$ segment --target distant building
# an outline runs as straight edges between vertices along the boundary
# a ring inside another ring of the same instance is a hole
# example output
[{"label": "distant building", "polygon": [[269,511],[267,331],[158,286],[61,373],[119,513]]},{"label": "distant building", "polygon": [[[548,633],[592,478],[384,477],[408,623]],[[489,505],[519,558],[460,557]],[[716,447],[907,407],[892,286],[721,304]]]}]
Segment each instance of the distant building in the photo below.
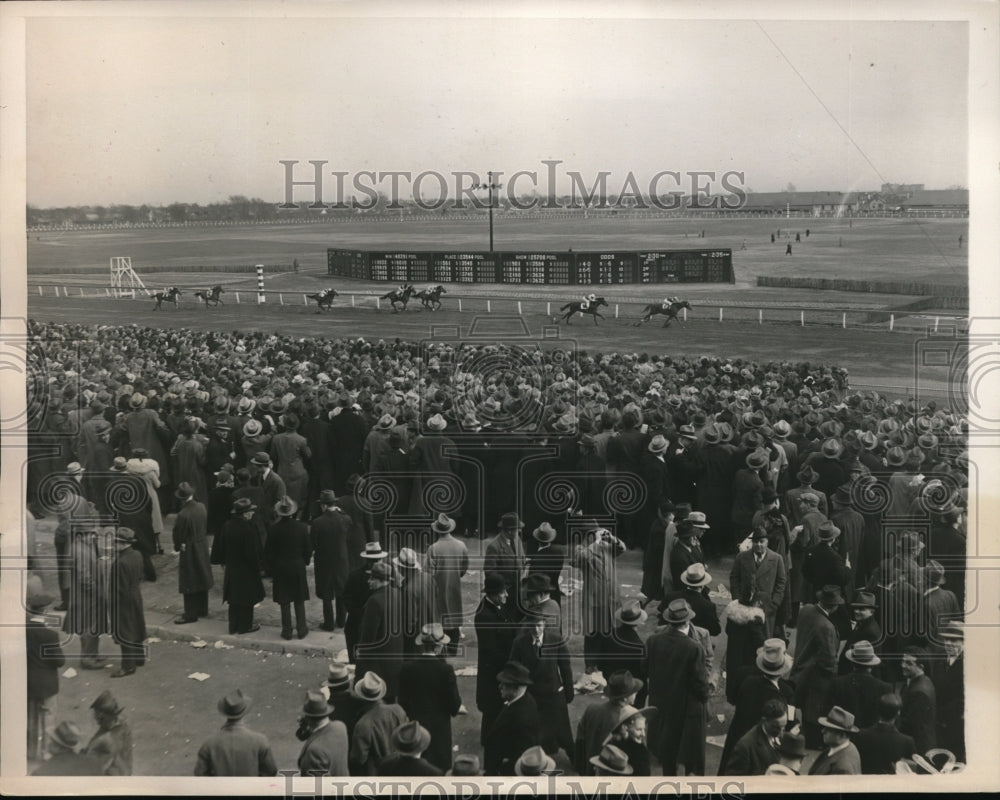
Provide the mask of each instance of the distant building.
[{"label": "distant building", "polygon": [[[740,207],[732,210],[750,213],[755,212],[772,212],[776,213],[790,211],[810,213],[814,215],[854,213],[862,207],[863,197],[857,193],[829,191],[803,192],[777,192],[749,193]],[[739,201],[734,195],[724,199],[728,206],[734,205]],[[723,198],[719,197],[720,209]]]},{"label": "distant building", "polygon": [[947,190],[923,190],[914,192],[905,200],[900,203],[900,208],[904,210],[969,210],[969,193],[967,189]]}]

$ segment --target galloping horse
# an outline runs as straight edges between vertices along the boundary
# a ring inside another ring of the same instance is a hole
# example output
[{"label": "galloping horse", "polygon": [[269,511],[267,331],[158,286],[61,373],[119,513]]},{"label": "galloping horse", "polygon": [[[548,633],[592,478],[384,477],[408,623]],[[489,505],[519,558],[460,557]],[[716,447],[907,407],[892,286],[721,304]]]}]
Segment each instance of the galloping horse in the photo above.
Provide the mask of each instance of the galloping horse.
[{"label": "galloping horse", "polygon": [[178,305],[177,298],[183,293],[176,287],[170,287],[170,288],[154,294],[153,299],[157,302],[153,310],[160,310],[162,306],[163,302],[172,302],[176,309]]},{"label": "galloping horse", "polygon": [[410,297],[417,293],[415,289],[411,284],[404,284],[401,287],[381,296],[379,299],[389,300],[394,313],[398,313],[397,303],[401,304],[404,312],[409,301]]},{"label": "galloping horse", "polygon": [[194,293],[194,296],[198,298],[204,302],[206,307],[210,306],[217,306],[224,303],[221,298],[224,288],[220,285],[216,285],[207,291],[199,291]]},{"label": "galloping horse", "polygon": [[424,308],[435,311],[439,309],[441,305],[440,296],[448,292],[443,286],[439,285],[431,289],[426,289],[416,292],[414,296],[420,300]]},{"label": "galloping horse", "polygon": [[328,288],[318,293],[308,295],[308,299],[315,299],[318,305],[318,309],[316,313],[320,313],[324,310],[331,310],[333,299],[338,296],[338,292],[332,288]]},{"label": "galloping horse", "polygon": [[598,317],[605,318],[598,310],[601,305],[606,307],[609,305],[604,297],[598,297],[591,294],[588,298],[578,301],[572,301],[564,305],[559,309],[566,312],[562,317],[566,324],[570,324],[570,318],[576,313],[592,315],[596,326]]},{"label": "galloping horse", "polygon": [[678,314],[681,309],[686,309],[690,310],[692,307],[688,301],[675,298],[669,298],[661,303],[655,303],[645,306],[643,310],[643,316],[638,322],[634,323],[636,327],[650,320],[653,316],[660,315],[666,315],[666,321],[662,327],[669,327],[671,320],[675,320],[682,321],[678,318]]}]

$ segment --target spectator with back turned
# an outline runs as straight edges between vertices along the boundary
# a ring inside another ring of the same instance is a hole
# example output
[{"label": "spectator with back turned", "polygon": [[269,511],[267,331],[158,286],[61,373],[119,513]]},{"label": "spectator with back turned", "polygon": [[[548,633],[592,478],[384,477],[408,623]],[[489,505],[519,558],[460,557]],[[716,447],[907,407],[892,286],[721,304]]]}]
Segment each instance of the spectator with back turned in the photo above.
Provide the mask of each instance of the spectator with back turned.
[{"label": "spectator with back turned", "polygon": [[245,725],[244,720],[251,706],[251,698],[238,689],[218,700],[217,709],[226,719],[225,725],[203,743],[199,750],[194,771],[194,776],[235,777],[271,777],[277,774],[275,760],[266,736]]}]

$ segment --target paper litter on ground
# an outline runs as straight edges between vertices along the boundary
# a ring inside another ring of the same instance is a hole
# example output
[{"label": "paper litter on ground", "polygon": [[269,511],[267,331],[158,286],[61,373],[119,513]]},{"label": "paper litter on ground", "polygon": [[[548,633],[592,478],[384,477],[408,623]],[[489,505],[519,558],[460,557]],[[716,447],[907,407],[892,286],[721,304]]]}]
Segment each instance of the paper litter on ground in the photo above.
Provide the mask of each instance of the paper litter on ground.
[{"label": "paper litter on ground", "polygon": [[221,640],[217,640],[214,645],[214,649],[234,649],[234,646],[225,643]]},{"label": "paper litter on ground", "polygon": [[150,637],[146,639],[145,643],[147,644],[160,643],[161,639],[157,637]]},{"label": "paper litter on ground", "polygon": [[78,673],[73,667],[69,667],[62,673],[62,677],[67,678],[67,679],[76,677]]},{"label": "paper litter on ground", "polygon": [[456,676],[478,676],[478,668],[475,666],[468,666],[470,667],[465,667],[455,670]]},{"label": "paper litter on ground", "polygon": [[607,683],[600,671],[588,674],[584,673],[579,677],[574,685],[574,689],[577,693],[584,694],[603,692]]},{"label": "paper litter on ground", "polygon": [[206,673],[196,672],[189,675],[188,678],[197,680],[201,682],[209,679],[210,675]]},{"label": "paper litter on ground", "polygon": [[197,640],[190,642],[190,646],[194,648],[199,648],[197,649],[203,648],[207,646],[207,642],[203,640]]}]

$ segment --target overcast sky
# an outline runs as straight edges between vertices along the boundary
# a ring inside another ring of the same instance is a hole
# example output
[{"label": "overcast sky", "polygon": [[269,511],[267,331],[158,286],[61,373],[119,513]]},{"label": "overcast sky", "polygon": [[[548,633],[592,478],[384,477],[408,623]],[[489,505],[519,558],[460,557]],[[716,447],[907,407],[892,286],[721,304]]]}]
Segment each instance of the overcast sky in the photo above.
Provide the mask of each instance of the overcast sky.
[{"label": "overcast sky", "polygon": [[[631,170],[643,185],[658,170],[741,170],[750,190],[875,190],[885,181],[925,183],[929,189],[968,184],[968,27],[962,22],[793,22],[633,20],[307,19],[29,19],[27,29],[27,102],[28,202],[38,206],[128,203],[213,202],[236,194],[281,201],[284,191],[283,158],[301,161],[296,179],[311,178],[308,159],[328,160],[327,171],[400,170],[544,171],[541,159],[560,159],[559,176],[576,169],[590,182],[601,169],[613,173],[608,186],[616,189]],[[330,200],[336,185],[330,177],[323,198]],[[312,200],[309,190],[297,190],[296,200]],[[557,191],[569,188],[560,176]]]}]

